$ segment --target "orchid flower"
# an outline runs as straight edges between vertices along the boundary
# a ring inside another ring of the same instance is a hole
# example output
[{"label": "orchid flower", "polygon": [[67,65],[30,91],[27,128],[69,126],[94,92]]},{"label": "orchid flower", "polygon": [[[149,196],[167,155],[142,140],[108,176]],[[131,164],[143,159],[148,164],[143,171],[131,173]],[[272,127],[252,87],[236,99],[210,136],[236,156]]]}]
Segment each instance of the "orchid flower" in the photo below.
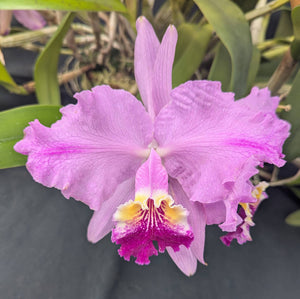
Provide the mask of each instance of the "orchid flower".
[{"label": "orchid flower", "polygon": [[[46,186],[59,188],[66,198],[72,197],[88,205],[94,212],[88,227],[88,239],[95,244],[112,230],[112,241],[120,245],[119,254],[127,261],[133,256],[138,264],[149,264],[149,257],[166,250],[179,268],[187,275],[195,274],[198,260],[205,265],[203,256],[206,225],[218,224],[224,232],[235,232],[244,219],[238,213],[238,205],[253,203],[257,200],[252,194],[255,188],[249,179],[258,172],[256,167],[266,162],[280,167],[284,164],[282,146],[289,133],[289,124],[278,118],[275,112],[279,102],[279,97],[272,97],[267,89],[253,88],[250,95],[235,102],[232,92],[222,92],[220,82],[200,81],[189,81],[172,89],[172,67],[177,39],[177,32],[174,26],[169,26],[160,44],[152,27],[144,16],[137,20],[137,37],[135,45],[135,75],[143,104],[127,91],[113,89],[108,86],[98,86],[89,91],[82,91],[74,96],[79,102],[75,105],[69,105],[61,109],[62,118],[49,128],[44,126],[36,119],[24,131],[26,137],[15,145],[15,151],[28,156],[27,169],[36,181]],[[158,249],[152,244],[157,241]]]},{"label": "orchid flower", "polygon": [[0,10],[0,35],[5,35],[9,33],[10,31],[10,26],[13,14],[19,23],[20,23],[27,28],[31,30],[35,30],[43,28],[46,24],[46,22],[44,19],[37,11],[33,10],[13,10],[15,11],[7,10]]},{"label": "orchid flower", "polygon": [[235,231],[229,232],[225,235],[220,238],[223,243],[227,246],[230,246],[231,243],[235,238],[240,245],[241,245],[248,241],[252,241],[250,233],[250,227],[255,225],[252,219],[258,207],[263,200],[267,198],[267,194],[263,191],[270,185],[263,181],[258,184],[252,192],[252,196],[257,200],[252,203],[240,203],[240,208],[238,212],[239,216],[241,217],[242,221],[237,227]]}]

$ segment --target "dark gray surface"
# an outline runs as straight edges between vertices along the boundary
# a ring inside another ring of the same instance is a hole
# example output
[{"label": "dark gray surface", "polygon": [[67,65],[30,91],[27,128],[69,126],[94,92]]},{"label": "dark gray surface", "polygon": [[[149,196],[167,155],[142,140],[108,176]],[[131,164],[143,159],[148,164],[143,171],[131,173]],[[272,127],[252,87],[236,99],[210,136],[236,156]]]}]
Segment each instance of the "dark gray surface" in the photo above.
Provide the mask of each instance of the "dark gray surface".
[{"label": "dark gray surface", "polygon": [[217,239],[221,234],[216,227],[208,227],[205,255],[208,267],[200,265],[195,276],[188,278],[181,273],[166,254],[153,258],[150,266],[141,266],[123,261],[117,254],[117,246],[111,244],[109,236],[94,246],[86,240],[86,230],[91,212],[87,207],[78,202],[64,199],[58,190],[46,188],[34,182],[24,167],[0,171],[0,240],[0,298],[24,298],[28,299],[51,298],[83,298],[87,299],[98,298],[122,299],[127,298],[156,298],[204,298],[208,299],[222,298],[265,299],[300,298],[300,229],[291,227],[284,223],[284,218],[292,211],[299,207],[298,202],[280,189],[269,190],[270,198],[263,202],[255,217],[256,226],[251,230],[254,241],[241,246],[234,244],[228,249]]}]

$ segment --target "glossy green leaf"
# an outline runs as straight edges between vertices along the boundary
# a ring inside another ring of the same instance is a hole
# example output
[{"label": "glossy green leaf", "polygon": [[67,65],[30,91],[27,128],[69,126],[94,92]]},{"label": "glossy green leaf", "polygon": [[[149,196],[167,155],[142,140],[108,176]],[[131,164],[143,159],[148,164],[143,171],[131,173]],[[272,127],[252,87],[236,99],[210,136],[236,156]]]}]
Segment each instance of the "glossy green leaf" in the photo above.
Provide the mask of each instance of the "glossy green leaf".
[{"label": "glossy green leaf", "polygon": [[287,112],[283,111],[281,114],[282,118],[288,121],[292,124],[291,133],[290,137],[287,140],[284,145],[283,151],[286,156],[286,160],[292,160],[300,156],[300,102],[299,98],[300,92],[300,69],[298,72],[293,82],[293,84],[289,94],[285,100],[285,104],[290,104],[292,107],[291,111]]},{"label": "glossy green leaf", "polygon": [[212,29],[210,25],[201,26],[199,25],[185,23],[180,25],[178,29],[178,42],[176,47],[176,51],[172,76],[173,78],[173,88],[184,82],[190,79],[193,74],[197,70],[203,59],[209,42],[212,34]]},{"label": "glossy green leaf", "polygon": [[253,48],[251,62],[249,69],[249,71],[247,81],[247,87],[248,93],[255,84],[255,80],[260,66],[261,58],[261,54],[259,50],[253,44]]},{"label": "glossy green leaf", "polygon": [[26,90],[21,86],[17,85],[6,69],[4,65],[0,62],[0,85],[7,89],[9,91],[13,93],[26,95],[27,94],[28,94]]},{"label": "glossy green leaf", "polygon": [[225,91],[229,91],[230,89],[230,82],[232,66],[230,56],[227,50],[221,42],[217,47],[215,57],[209,73],[208,79],[214,81],[220,81],[222,85],[222,90]]},{"label": "glossy green leaf", "polygon": [[61,48],[64,37],[68,30],[74,18],[75,13],[68,13],[63,20],[55,33],[49,41],[44,49],[39,56],[35,65],[34,74],[34,78],[36,85],[36,93],[39,104],[47,104],[60,105],[60,93],[58,79],[58,62]]},{"label": "glossy green leaf", "polygon": [[285,220],[287,224],[294,226],[300,226],[300,209],[290,214]]},{"label": "glossy green leaf", "polygon": [[292,57],[296,60],[300,60],[300,5],[292,9],[291,17],[292,19],[294,35],[295,38],[291,45],[291,51]]},{"label": "glossy green leaf", "polygon": [[62,117],[59,111],[60,107],[58,106],[29,105],[8,110],[0,112],[0,169],[25,165],[27,157],[18,153],[13,150],[15,143],[23,138],[23,131],[25,127],[27,127],[29,122],[35,119],[39,119],[43,125],[49,126],[56,121]]},{"label": "glossy green leaf", "polygon": [[[217,48],[215,57],[209,73],[208,80],[219,81],[222,83],[222,91],[231,91],[230,85],[230,81],[232,70],[232,66],[230,56],[227,50],[224,45],[220,43]],[[247,93],[253,87],[256,76],[257,75],[260,63],[260,52],[254,45],[253,47],[252,56],[247,79]]]},{"label": "glossy green leaf", "polygon": [[126,12],[126,9],[120,0],[59,0],[12,0],[0,0],[0,9],[8,9],[12,10],[23,9],[48,10],[78,11],[82,10],[89,11],[98,11],[102,10],[109,11],[113,11]]},{"label": "glossy green leaf", "polygon": [[249,25],[245,18],[243,13],[237,5],[228,0],[194,0],[194,1],[202,12],[208,21],[213,27],[219,37],[227,49],[230,55],[232,63],[232,69],[230,83],[230,89],[235,92],[238,98],[246,94],[247,87],[247,78],[252,56],[252,45]]},{"label": "glossy green leaf", "polygon": [[128,14],[128,18],[133,29],[134,27],[135,29],[135,24],[137,16],[138,8],[138,1],[134,0],[125,0],[125,2],[127,9]]}]

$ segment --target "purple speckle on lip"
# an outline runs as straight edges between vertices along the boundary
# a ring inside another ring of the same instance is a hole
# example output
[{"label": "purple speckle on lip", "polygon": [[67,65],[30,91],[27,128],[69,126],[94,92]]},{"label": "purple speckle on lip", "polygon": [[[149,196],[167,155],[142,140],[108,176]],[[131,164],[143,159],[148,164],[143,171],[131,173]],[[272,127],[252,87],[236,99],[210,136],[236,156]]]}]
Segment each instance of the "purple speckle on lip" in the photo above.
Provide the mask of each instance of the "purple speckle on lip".
[{"label": "purple speckle on lip", "polygon": [[[192,231],[183,225],[173,224],[168,221],[164,215],[164,201],[159,208],[155,208],[154,203],[152,199],[148,199],[148,210],[140,210],[137,218],[129,222],[126,222],[125,226],[116,226],[112,232],[112,241],[121,246],[118,252],[125,260],[129,261],[131,256],[136,257],[136,263],[142,265],[146,265],[150,263],[149,257],[153,255],[158,255],[158,251],[163,253],[167,246],[172,247],[174,251],[179,251],[179,246],[182,245],[189,247],[194,237]],[[156,241],[158,245],[158,250],[154,246],[153,241]]]}]

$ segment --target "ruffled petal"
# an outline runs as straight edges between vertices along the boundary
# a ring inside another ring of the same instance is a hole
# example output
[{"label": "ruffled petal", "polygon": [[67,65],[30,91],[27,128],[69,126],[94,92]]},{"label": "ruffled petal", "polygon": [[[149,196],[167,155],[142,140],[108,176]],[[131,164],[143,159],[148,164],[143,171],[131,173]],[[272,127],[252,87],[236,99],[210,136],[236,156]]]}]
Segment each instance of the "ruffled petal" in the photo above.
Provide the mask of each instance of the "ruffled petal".
[{"label": "ruffled petal", "polygon": [[186,247],[181,245],[179,251],[175,252],[171,247],[167,247],[167,249],[168,253],[174,262],[177,266],[185,275],[190,276],[194,275],[196,271],[197,267],[197,260],[190,248],[186,248]]},{"label": "ruffled petal", "polygon": [[[265,111],[259,112],[248,110],[245,106],[234,101],[232,93],[222,93],[219,82],[199,81],[190,81],[172,90],[172,102],[160,112],[156,120],[155,127],[155,138],[160,146],[157,150],[164,159],[165,165],[170,175],[177,178],[187,193],[192,199],[207,203],[222,200],[228,191],[230,182],[236,182],[237,176],[241,175],[240,170],[248,159],[253,156],[257,165],[263,162],[273,163],[281,167],[284,163],[282,149],[282,145],[289,133],[289,124],[276,116],[274,112]],[[271,97],[264,100],[270,101],[270,105],[274,107]],[[251,97],[242,101],[251,101]]]},{"label": "ruffled petal", "polygon": [[153,77],[153,103],[155,115],[157,115],[164,106],[169,103],[171,99],[170,95],[172,88],[172,68],[174,60],[176,44],[178,35],[175,26],[170,25],[167,30],[163,38],[160,46],[158,50],[157,55],[154,66]]},{"label": "ruffled petal", "polygon": [[224,201],[219,201],[217,202],[204,204],[205,213],[206,215],[206,219],[207,225],[219,224],[225,221],[226,211]]},{"label": "ruffled petal", "polygon": [[[269,96],[264,89],[260,94],[257,89],[253,89],[253,94],[242,100],[234,102],[233,93],[222,93],[219,82],[201,81],[190,81],[174,89],[171,94],[173,100],[159,114],[155,123],[155,138],[158,143],[158,152],[163,158],[164,164],[170,176],[177,178],[190,199],[204,203],[223,201],[226,207],[226,222],[221,229],[232,231],[241,220],[236,213],[238,202],[251,202],[251,186],[248,179],[257,172],[256,166],[266,162],[281,166],[285,163],[283,159],[282,148],[283,143],[288,136],[290,125],[277,117],[274,110],[279,101]],[[258,111],[252,101],[257,95],[263,103],[259,105],[262,111]],[[272,109],[267,105],[268,100]]]},{"label": "ruffled petal", "polygon": [[130,178],[119,185],[113,195],[107,200],[105,200],[98,211],[95,211],[89,223],[87,234],[87,237],[90,242],[95,243],[99,241],[112,230],[113,226],[113,215],[117,209],[118,206],[128,201],[134,197],[134,178]]},{"label": "ruffled petal", "polygon": [[138,18],[136,23],[137,35],[134,54],[135,58],[134,60],[135,76],[139,91],[144,104],[146,107],[150,115],[154,118],[153,102],[152,91],[153,81],[152,83],[153,73],[153,68],[158,50],[160,45],[159,41],[151,25],[148,20],[144,17]]},{"label": "ruffled petal", "polygon": [[12,18],[12,11],[8,10],[0,10],[0,35],[5,35],[9,33],[10,31],[10,26]]},{"label": "ruffled petal", "polygon": [[75,98],[79,101],[77,105],[69,105],[61,109],[63,117],[49,128],[41,125],[37,119],[25,129],[25,138],[15,145],[15,150],[28,156],[27,168],[35,180],[49,187],[55,187],[61,190],[66,198],[72,197],[87,204],[91,209],[98,210],[101,203],[112,195],[119,184],[133,176],[145,158],[143,153],[152,139],[152,122],[141,103],[137,101],[135,97],[123,90],[114,90],[107,86],[98,86],[89,91],[84,91],[76,94]]},{"label": "ruffled petal", "polygon": [[42,28],[46,25],[46,21],[45,20],[41,15],[41,14],[34,10],[14,10],[13,12],[15,17],[19,23],[20,23],[27,28],[31,30],[37,30]]},{"label": "ruffled petal", "polygon": [[240,203],[240,207],[238,213],[241,219],[242,219],[241,223],[237,226],[235,230],[228,233],[220,238],[223,243],[227,246],[230,246],[231,243],[235,238],[240,245],[241,245],[248,241],[252,241],[250,233],[250,228],[255,225],[252,219],[256,211],[262,200],[266,199],[267,195],[264,191],[269,185],[265,182],[261,182],[252,190],[252,195],[256,202],[250,203]]}]

